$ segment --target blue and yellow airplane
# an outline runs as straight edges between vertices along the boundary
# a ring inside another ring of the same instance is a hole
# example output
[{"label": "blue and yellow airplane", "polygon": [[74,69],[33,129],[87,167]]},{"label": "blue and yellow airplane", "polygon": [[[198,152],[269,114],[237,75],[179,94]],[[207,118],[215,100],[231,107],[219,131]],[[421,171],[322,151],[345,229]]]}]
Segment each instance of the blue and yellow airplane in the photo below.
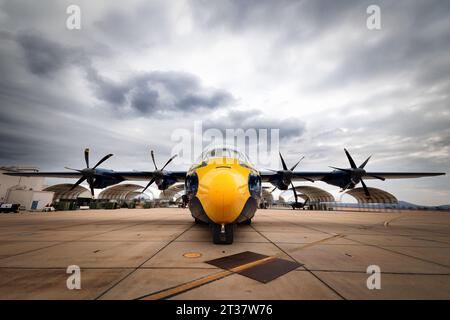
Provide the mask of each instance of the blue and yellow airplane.
[{"label": "blue and yellow airplane", "polygon": [[318,172],[294,171],[301,159],[289,169],[280,153],[281,166],[281,170],[260,171],[251,165],[246,155],[233,148],[227,147],[215,147],[203,152],[199,160],[187,171],[169,171],[164,169],[176,156],[171,157],[161,169],[157,168],[153,150],[151,155],[155,170],[151,171],[115,171],[98,167],[113,154],[106,155],[93,167],[89,167],[89,148],[84,151],[86,165],[86,169],[76,169],[66,168],[73,172],[44,172],[30,173],[26,172],[4,173],[13,176],[35,176],[79,179],[72,188],[86,181],[89,185],[93,197],[95,188],[104,188],[128,180],[140,180],[149,181],[144,191],[155,182],[159,190],[165,190],[177,182],[185,182],[185,198],[195,222],[204,222],[210,224],[212,230],[213,242],[217,244],[231,244],[233,240],[234,226],[238,223],[245,223],[250,224],[255,214],[262,196],[262,182],[270,182],[275,189],[286,190],[291,187],[295,190],[293,181],[299,180],[312,182],[320,181],[337,186],[345,190],[354,188],[357,184],[361,183],[367,197],[371,197],[363,179],[377,179],[382,180],[443,175],[446,173],[414,172],[367,172],[364,168],[369,161],[370,157],[357,167],[348,150],[344,150],[350,164],[350,168],[338,168],[332,167],[334,171]]}]

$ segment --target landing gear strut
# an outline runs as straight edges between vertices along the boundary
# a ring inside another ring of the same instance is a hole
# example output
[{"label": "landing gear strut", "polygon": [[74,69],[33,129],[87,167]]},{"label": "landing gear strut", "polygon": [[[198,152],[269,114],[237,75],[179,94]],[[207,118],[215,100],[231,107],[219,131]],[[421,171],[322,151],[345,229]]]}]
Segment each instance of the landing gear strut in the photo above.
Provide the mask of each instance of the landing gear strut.
[{"label": "landing gear strut", "polygon": [[212,223],[213,243],[216,244],[231,244],[233,243],[234,233],[234,226],[233,224],[229,224],[225,225],[225,224],[220,225],[214,223],[213,225]]}]

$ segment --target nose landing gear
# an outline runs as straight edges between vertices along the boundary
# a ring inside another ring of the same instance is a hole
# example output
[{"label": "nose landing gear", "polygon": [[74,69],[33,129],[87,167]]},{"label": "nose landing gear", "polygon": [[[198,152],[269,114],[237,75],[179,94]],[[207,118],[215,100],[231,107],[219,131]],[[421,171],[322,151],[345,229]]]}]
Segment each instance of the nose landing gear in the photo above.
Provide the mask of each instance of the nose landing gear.
[{"label": "nose landing gear", "polygon": [[229,224],[225,225],[225,224],[220,225],[215,223],[211,225],[213,238],[213,243],[216,244],[232,244],[233,242],[235,225],[233,224]]}]

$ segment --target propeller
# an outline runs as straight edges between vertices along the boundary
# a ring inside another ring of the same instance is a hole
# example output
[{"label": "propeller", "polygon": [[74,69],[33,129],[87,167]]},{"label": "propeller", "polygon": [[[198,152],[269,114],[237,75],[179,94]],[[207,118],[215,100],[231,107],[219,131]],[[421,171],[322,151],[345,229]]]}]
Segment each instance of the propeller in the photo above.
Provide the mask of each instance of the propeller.
[{"label": "propeller", "polygon": [[105,156],[100,160],[98,161],[94,167],[90,168],[89,163],[89,157],[90,151],[88,147],[84,151],[84,155],[85,159],[86,167],[85,169],[75,169],[67,167],[65,167],[66,169],[76,171],[82,174],[81,178],[69,189],[72,190],[76,188],[76,187],[86,180],[89,185],[92,197],[94,197],[94,187],[93,187],[95,175],[97,174],[96,172],[96,168],[108,159],[113,156],[113,154],[109,154]]},{"label": "propeller", "polygon": [[297,192],[292,182],[291,181],[291,185],[294,195],[296,205],[298,202],[298,197]]},{"label": "propeller", "polygon": [[344,148],[344,150],[350,164],[351,168],[345,168],[331,167],[331,168],[347,173],[350,177],[350,181],[347,185],[343,187],[342,191],[348,189],[352,184],[356,185],[361,182],[365,195],[369,198],[371,197],[368,189],[363,179],[364,176],[369,176],[383,181],[386,179],[379,176],[368,174],[364,169],[371,157],[370,155],[358,168],[356,165],[348,150]]},{"label": "propeller", "polygon": [[153,164],[154,164],[155,170],[153,173],[153,177],[152,178],[145,188],[144,188],[142,192],[145,192],[156,180],[157,184],[158,182],[163,180],[165,175],[164,171],[163,171],[168,164],[172,162],[172,161],[177,155],[172,156],[165,164],[161,169],[158,169],[156,163],[155,159],[154,152],[155,151],[151,150],[151,156]]},{"label": "propeller", "polygon": [[293,192],[295,201],[295,203],[293,207],[293,209],[297,208],[301,208],[305,206],[309,201],[309,198],[307,197],[303,204],[300,204],[298,201],[298,197],[299,197],[297,193],[296,189],[292,181],[291,183],[291,188]]},{"label": "propeller", "polygon": [[[281,181],[285,186],[289,186],[292,182],[293,171],[304,158],[304,156],[294,165],[289,169],[287,166],[285,161],[281,153],[280,151],[279,154],[281,161],[283,170],[277,170],[267,169],[270,171],[275,172],[279,176]],[[276,190],[279,186],[275,186],[271,191],[271,193]]]}]

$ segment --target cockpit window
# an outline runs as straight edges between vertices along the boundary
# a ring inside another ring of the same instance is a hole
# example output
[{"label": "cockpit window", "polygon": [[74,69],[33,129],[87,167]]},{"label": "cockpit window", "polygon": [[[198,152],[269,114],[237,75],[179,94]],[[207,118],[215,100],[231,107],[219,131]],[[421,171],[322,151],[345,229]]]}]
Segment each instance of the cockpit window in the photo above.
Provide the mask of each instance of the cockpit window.
[{"label": "cockpit window", "polygon": [[247,163],[249,163],[248,157],[243,153],[238,151],[235,149],[228,147],[216,147],[207,150],[202,153],[200,161],[206,161],[211,158],[223,158],[221,157],[232,158],[236,159],[240,162]]}]

